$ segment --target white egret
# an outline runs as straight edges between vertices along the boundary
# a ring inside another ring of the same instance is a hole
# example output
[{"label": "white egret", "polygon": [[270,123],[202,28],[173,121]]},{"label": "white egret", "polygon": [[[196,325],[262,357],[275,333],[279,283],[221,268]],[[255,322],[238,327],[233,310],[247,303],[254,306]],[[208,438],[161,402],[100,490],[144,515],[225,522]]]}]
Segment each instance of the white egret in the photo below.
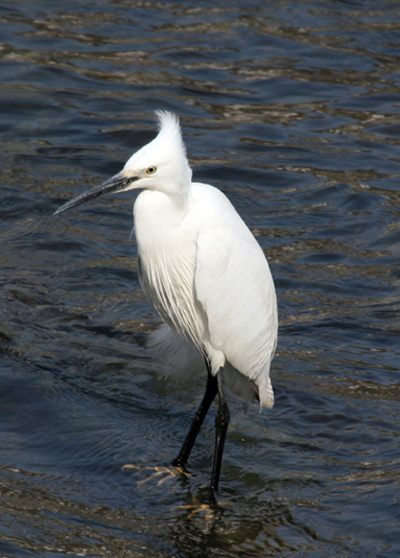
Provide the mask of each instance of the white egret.
[{"label": "white egret", "polygon": [[122,171],[102,184],[83,193],[59,208],[57,214],[106,193],[142,189],[134,205],[135,232],[139,251],[139,275],[141,284],[151,303],[165,322],[151,338],[150,344],[165,368],[173,372],[189,375],[204,370],[207,381],[205,394],[181,450],[173,464],[184,468],[200,428],[214,398],[219,394],[219,406],[215,422],[216,436],[210,491],[210,504],[216,503],[223,449],[230,417],[225,388],[250,400],[258,399],[261,407],[273,407],[274,399],[269,373],[276,345],[278,324],[275,288],[267,261],[258,243],[225,195],[215,187],[192,181],[192,172],[187,159],[178,118],[170,112],[158,111],[159,132],[155,139],[143,147],[128,160]]}]

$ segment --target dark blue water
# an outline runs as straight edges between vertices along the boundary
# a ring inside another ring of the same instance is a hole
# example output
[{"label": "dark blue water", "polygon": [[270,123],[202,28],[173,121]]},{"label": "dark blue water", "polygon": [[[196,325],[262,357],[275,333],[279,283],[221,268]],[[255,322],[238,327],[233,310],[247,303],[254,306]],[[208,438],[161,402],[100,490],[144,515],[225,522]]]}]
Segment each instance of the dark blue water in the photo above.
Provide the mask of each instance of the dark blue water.
[{"label": "dark blue water", "polygon": [[[11,1],[0,6],[0,217],[0,557],[174,557],[397,558],[400,554],[400,336],[400,43],[398,2],[319,1],[231,2],[228,8],[217,2],[33,1]],[[206,500],[213,443],[213,417],[208,418],[188,464],[191,477],[160,480],[144,467],[167,466],[178,451],[205,386],[190,387],[164,382],[149,360],[143,342],[159,320],[139,289],[134,240],[130,240],[132,195],[107,196],[64,216],[51,216],[60,204],[118,171],[132,152],[155,136],[154,109],[170,109],[180,115],[195,179],[213,183],[226,193],[256,235],[270,261],[279,297],[280,339],[272,373],[277,405],[260,415],[256,406],[245,413],[242,403],[233,399],[221,481],[222,512],[212,515],[198,504]],[[121,469],[131,463],[140,469]]]}]

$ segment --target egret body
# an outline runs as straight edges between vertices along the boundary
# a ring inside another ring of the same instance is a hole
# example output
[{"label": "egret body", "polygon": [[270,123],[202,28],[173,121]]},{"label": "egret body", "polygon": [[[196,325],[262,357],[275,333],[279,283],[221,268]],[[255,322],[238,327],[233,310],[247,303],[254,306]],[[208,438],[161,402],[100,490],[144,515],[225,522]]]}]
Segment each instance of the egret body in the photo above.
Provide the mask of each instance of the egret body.
[{"label": "egret body", "polygon": [[274,399],[269,373],[276,345],[278,324],[275,288],[267,261],[259,245],[226,196],[214,186],[192,182],[192,173],[186,155],[178,118],[169,112],[158,111],[159,133],[156,138],[133,155],[127,162],[122,171],[105,182],[78,196],[58,209],[59,213],[106,193],[142,189],[134,205],[135,231],[139,254],[139,275],[142,288],[165,323],[151,337],[150,342],[153,352],[171,373],[182,374],[199,373],[203,369],[207,378],[206,392],[180,452],[173,464],[184,468],[203,421],[214,398],[219,394],[219,406],[216,418],[216,440],[210,491],[211,504],[216,501],[224,442],[229,422],[229,413],[225,388],[250,400],[258,399],[261,407],[273,407]]}]

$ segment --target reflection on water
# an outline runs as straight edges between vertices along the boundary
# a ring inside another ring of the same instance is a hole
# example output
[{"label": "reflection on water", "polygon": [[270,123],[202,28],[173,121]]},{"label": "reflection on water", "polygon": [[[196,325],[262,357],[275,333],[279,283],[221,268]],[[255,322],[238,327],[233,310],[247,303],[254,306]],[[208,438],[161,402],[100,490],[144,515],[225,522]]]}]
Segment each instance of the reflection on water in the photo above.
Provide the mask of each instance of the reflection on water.
[{"label": "reflection on water", "polygon": [[[399,92],[398,2],[319,2],[235,3],[227,9],[214,3],[98,2],[4,2],[0,10],[1,46],[0,122],[2,170],[0,280],[0,556],[180,556],[395,557],[399,556],[399,331]],[[180,114],[195,179],[214,183],[227,194],[256,235],[270,261],[278,289],[281,330],[272,376],[277,395],[275,409],[261,413],[234,400],[221,482],[222,509],[214,515],[200,505],[206,497],[213,441],[213,420],[209,418],[191,457],[189,478],[159,480],[146,476],[145,467],[168,465],[179,449],[204,385],[176,386],[160,378],[149,362],[143,343],[158,320],[139,289],[135,243],[128,240],[132,228],[131,195],[105,198],[65,217],[55,218],[51,214],[61,203],[118,171],[132,152],[155,136],[153,110],[164,107]],[[121,469],[130,462],[140,469]]]}]

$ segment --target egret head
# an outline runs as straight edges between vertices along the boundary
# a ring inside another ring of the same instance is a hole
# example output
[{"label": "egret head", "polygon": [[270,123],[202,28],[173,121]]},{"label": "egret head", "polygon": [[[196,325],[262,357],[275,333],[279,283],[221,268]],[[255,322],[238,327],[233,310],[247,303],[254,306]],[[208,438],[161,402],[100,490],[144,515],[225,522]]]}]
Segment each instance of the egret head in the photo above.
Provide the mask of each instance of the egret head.
[{"label": "egret head", "polygon": [[127,162],[121,172],[113,176],[100,185],[93,188],[81,194],[60,207],[54,214],[60,213],[109,192],[119,193],[135,189],[141,189],[156,190],[174,197],[178,200],[185,199],[190,187],[192,173],[186,156],[186,152],[181,133],[178,116],[166,111],[156,111],[159,122],[159,132],[156,138],[136,152]]}]

